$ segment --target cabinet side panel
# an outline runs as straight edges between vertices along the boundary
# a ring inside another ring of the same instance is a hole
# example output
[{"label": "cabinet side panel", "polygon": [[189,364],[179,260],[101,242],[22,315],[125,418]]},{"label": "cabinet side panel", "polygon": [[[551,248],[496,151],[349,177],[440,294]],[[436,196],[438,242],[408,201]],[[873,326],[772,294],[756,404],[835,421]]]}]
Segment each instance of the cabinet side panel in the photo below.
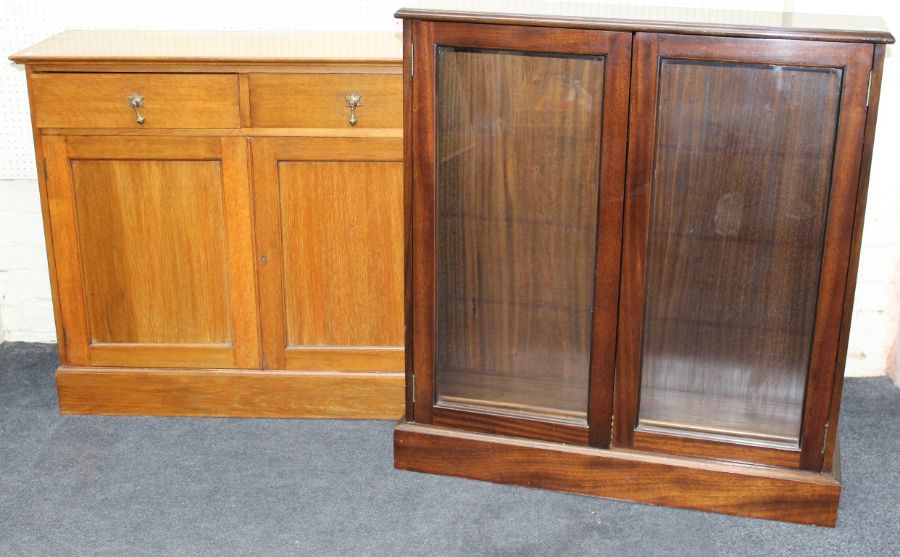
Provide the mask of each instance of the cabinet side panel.
[{"label": "cabinet side panel", "polygon": [[871,84],[866,120],[865,138],[862,150],[859,184],[855,209],[853,234],[845,297],[844,302],[835,378],[835,385],[832,393],[828,435],[826,442],[823,470],[830,473],[835,468],[838,425],[839,413],[850,331],[864,223],[878,109],[884,64],[885,45],[875,45],[874,50]]},{"label": "cabinet side panel", "polygon": [[67,363],[67,349],[65,342],[57,279],[54,244],[47,191],[46,175],[48,163],[45,159],[45,153],[42,143],[40,131],[36,124],[32,78],[33,71],[30,65],[26,65],[26,72],[29,103],[31,110],[32,133],[38,173],[38,180],[44,235],[50,279],[51,294],[57,338],[56,342],[61,365]]}]

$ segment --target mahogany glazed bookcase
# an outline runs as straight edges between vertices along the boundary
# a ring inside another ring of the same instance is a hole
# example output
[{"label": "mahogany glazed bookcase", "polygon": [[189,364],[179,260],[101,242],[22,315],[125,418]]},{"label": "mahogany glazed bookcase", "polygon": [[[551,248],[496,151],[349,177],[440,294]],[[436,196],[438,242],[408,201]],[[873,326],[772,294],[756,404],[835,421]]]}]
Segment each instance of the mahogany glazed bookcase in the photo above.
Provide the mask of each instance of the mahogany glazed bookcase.
[{"label": "mahogany glazed bookcase", "polygon": [[395,430],[395,464],[397,468],[670,506],[821,525],[835,525],[841,488],[837,440],[837,423],[885,47],[894,40],[877,19],[681,10],[671,19],[664,10],[591,7],[553,14],[513,14],[478,3],[471,12],[425,7],[403,9],[405,50],[407,398],[405,420]]}]

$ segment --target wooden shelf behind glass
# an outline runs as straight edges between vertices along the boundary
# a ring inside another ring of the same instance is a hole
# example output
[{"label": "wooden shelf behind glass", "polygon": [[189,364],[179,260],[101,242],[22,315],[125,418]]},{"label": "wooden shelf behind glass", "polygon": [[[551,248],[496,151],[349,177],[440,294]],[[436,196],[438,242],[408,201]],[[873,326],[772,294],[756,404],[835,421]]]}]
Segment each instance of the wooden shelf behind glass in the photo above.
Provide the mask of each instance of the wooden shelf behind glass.
[{"label": "wooden shelf behind glass", "polygon": [[741,443],[762,444],[780,448],[797,448],[802,414],[802,399],[794,401],[763,399],[755,400],[742,397],[673,390],[663,388],[645,387],[641,390],[639,431],[667,433],[723,440]]}]

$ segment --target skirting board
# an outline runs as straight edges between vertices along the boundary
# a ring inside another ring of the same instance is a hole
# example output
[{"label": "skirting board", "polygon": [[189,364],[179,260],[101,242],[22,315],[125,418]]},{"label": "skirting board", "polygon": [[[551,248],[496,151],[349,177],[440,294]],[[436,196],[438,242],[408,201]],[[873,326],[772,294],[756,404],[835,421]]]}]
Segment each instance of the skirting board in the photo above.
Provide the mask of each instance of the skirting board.
[{"label": "skirting board", "polygon": [[398,469],[597,496],[612,499],[751,517],[833,527],[836,523],[841,487],[837,469],[834,476],[815,473],[620,450],[608,450],[453,430],[403,421],[394,431],[395,465]]},{"label": "skirting board", "polygon": [[371,373],[357,372],[242,370],[149,369],[61,367],[55,372],[61,413],[67,414],[293,418],[398,419],[404,414],[404,374],[400,372]]}]

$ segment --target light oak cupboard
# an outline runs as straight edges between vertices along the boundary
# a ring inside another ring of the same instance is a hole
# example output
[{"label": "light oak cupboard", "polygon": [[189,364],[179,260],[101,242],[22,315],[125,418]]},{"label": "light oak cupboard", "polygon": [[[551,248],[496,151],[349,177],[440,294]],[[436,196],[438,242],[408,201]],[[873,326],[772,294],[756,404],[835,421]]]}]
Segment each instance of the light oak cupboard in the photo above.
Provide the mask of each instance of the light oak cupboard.
[{"label": "light oak cupboard", "polygon": [[412,258],[406,300],[409,324],[406,416],[395,432],[395,464],[397,468],[695,509],[821,525],[835,524],[841,488],[836,430],[885,46],[894,41],[877,20],[751,13],[487,2],[462,10],[435,1],[397,12],[405,23],[406,53],[407,240]]},{"label": "light oak cupboard", "polygon": [[402,414],[404,376],[402,116],[401,39],[392,33],[268,33],[64,32],[11,57],[26,65],[60,352],[57,380],[61,411],[69,413],[360,418],[397,418]]}]

